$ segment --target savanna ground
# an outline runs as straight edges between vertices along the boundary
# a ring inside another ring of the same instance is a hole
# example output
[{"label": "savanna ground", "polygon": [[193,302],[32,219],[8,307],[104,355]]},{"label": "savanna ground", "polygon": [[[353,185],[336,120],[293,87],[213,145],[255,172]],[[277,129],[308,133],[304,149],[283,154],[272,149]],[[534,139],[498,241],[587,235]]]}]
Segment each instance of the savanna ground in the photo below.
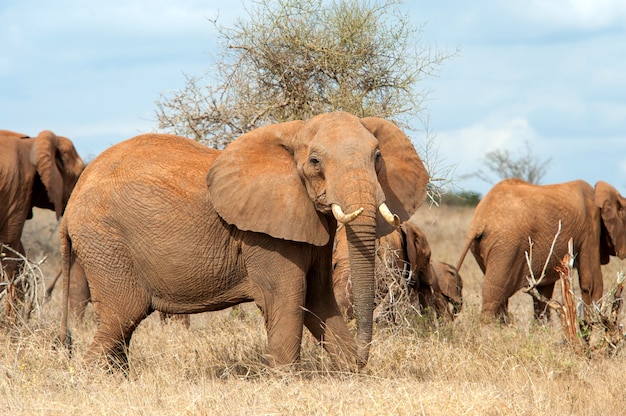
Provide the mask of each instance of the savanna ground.
[{"label": "savanna ground", "polygon": [[[555,315],[549,326],[538,326],[531,321],[531,297],[520,293],[511,299],[512,324],[507,326],[481,324],[479,318],[481,285],[483,276],[470,254],[461,270],[464,283],[464,310],[453,323],[431,327],[424,318],[413,317],[397,327],[376,326],[368,367],[359,374],[337,373],[330,371],[328,357],[307,332],[304,339],[301,365],[289,372],[271,371],[262,364],[266,340],[261,316],[253,306],[247,304],[238,315],[230,310],[192,316],[189,331],[176,322],[163,326],[156,315],[149,317],[135,332],[130,349],[131,376],[110,375],[83,365],[81,359],[95,330],[95,317],[90,307],[85,324],[74,327],[75,354],[70,360],[64,352],[53,348],[60,320],[60,289],[28,324],[0,334],[0,414],[21,415],[51,414],[80,415],[100,414],[107,415],[212,415],[216,414],[289,415],[487,415],[544,414],[557,415],[626,414],[626,353],[620,350],[612,358],[598,353],[590,359],[579,356],[564,342],[563,332]],[[454,264],[461,250],[473,210],[459,207],[426,207],[421,210],[423,227],[429,239],[434,258]],[[53,214],[38,210],[34,220],[29,222],[24,241],[31,259],[39,259],[45,251],[49,258],[42,266],[49,279],[59,270],[58,249],[49,245],[58,238]],[[626,265],[615,258],[604,270],[607,289],[613,284],[618,271]]]}]

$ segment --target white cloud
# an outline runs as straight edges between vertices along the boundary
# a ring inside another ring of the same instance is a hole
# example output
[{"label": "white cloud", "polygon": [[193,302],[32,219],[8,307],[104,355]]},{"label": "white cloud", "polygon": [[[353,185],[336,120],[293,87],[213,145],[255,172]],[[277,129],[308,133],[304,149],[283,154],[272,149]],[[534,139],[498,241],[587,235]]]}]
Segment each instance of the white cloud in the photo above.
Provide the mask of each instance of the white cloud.
[{"label": "white cloud", "polygon": [[[440,152],[448,164],[456,164],[458,176],[476,171],[486,152],[501,147],[515,152],[528,140],[534,148],[554,159],[550,182],[582,177],[591,182],[597,178],[624,184],[626,161],[622,160],[626,150],[620,143],[610,148],[597,145],[615,137],[626,143],[626,106],[623,93],[626,89],[626,56],[621,52],[626,41],[626,0],[479,0],[475,2],[443,0],[435,2],[406,2],[416,24],[427,23],[422,41],[452,50],[459,43],[462,48],[460,55],[444,63],[440,77],[423,81],[423,86],[433,91],[427,104],[430,115],[430,131],[435,133]],[[215,34],[208,20],[219,12],[219,23],[228,26],[236,16],[246,17],[248,2],[213,0],[113,0],[105,2],[90,0],[4,0],[0,2],[0,86],[0,120],[4,127],[33,134],[46,127],[81,140],[80,146],[97,150],[115,140],[125,139],[153,125],[150,121],[159,92],[180,88],[184,83],[183,73],[197,75],[209,66],[211,50],[215,48]],[[471,185],[466,186],[480,191],[484,184]],[[566,159],[558,156],[568,151]]]},{"label": "white cloud", "polygon": [[13,4],[0,12],[0,22],[11,22],[11,29],[14,34],[17,26],[26,36],[31,32],[57,33],[67,31],[108,32],[112,35],[123,33],[188,33],[193,31],[210,29],[207,19],[213,19],[218,15],[219,3],[190,0],[173,2],[165,0],[112,0],[107,2],[95,1],[69,0],[53,2],[25,1]]},{"label": "white cloud", "polygon": [[93,73],[97,64],[107,71],[113,65],[133,66],[137,60],[175,59],[179,61],[194,53],[199,57],[214,45],[216,34],[213,25],[207,20],[216,18],[219,9],[224,8],[228,13],[220,12],[220,23],[225,23],[222,15],[231,16],[242,6],[232,4],[224,5],[216,1],[186,0],[173,2],[164,0],[113,0],[106,2],[63,0],[56,2],[46,2],[34,0],[24,0],[20,2],[12,1],[0,5],[0,38],[2,42],[2,54],[0,58],[0,77],[7,76],[18,77],[23,70],[28,76],[35,66],[42,68],[44,61],[51,72],[63,65],[89,65]]},{"label": "white cloud", "polygon": [[530,145],[536,141],[536,133],[527,120],[522,118],[512,118],[510,119],[490,119],[476,123],[467,127],[452,131],[446,131],[438,133],[437,137],[446,148],[446,152],[454,154],[460,159],[472,159],[476,160],[480,159],[488,152],[498,149],[506,149],[512,151],[520,149],[527,141]]},{"label": "white cloud", "polygon": [[526,10],[526,14],[530,19],[540,23],[550,23],[567,28],[597,29],[601,29],[618,24],[622,24],[626,23],[626,3],[622,0],[530,0],[526,5],[518,10]]},{"label": "white cloud", "polygon": [[486,153],[497,149],[505,149],[514,153],[518,151],[524,151],[526,141],[533,148],[538,147],[539,140],[536,132],[526,118],[494,115],[465,127],[454,130],[436,131],[436,142],[439,147],[439,153],[445,156],[447,163],[456,167],[455,174],[460,178],[464,178],[460,185],[468,190],[477,191],[484,194],[490,188],[490,184],[475,178],[465,178],[466,175],[476,173],[481,167],[483,159]]}]

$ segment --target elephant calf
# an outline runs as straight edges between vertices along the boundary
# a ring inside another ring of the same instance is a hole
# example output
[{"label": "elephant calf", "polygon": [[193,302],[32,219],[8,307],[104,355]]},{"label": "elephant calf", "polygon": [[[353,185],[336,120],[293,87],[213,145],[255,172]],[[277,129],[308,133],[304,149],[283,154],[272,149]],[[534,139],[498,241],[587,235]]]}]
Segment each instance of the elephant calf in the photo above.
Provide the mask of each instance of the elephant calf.
[{"label": "elephant calf", "polygon": [[[375,317],[384,314],[392,296],[400,297],[403,290],[408,295],[408,299],[413,308],[420,312],[429,309],[439,317],[453,320],[462,309],[462,278],[452,265],[432,259],[430,246],[423,231],[410,221],[406,221],[396,231],[379,239],[376,262],[376,304]],[[337,233],[333,255],[333,281],[335,297],[340,308],[347,318],[352,318],[353,312],[350,272],[350,264],[345,241],[345,232],[341,230]],[[398,290],[389,290],[394,287]]]}]

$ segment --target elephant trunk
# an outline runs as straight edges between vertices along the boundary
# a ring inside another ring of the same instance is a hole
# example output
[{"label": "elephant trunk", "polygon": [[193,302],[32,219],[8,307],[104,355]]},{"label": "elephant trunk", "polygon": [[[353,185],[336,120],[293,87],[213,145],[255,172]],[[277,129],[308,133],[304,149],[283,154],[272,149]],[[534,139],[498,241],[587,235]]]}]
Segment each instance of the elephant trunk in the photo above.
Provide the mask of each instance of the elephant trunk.
[{"label": "elephant trunk", "polygon": [[351,222],[346,224],[346,232],[351,271],[353,302],[354,314],[357,321],[357,360],[360,367],[365,366],[368,360],[370,345],[372,338],[373,317],[375,288],[375,249],[376,227],[376,208],[374,204],[370,206],[365,205],[365,210],[360,216]]}]

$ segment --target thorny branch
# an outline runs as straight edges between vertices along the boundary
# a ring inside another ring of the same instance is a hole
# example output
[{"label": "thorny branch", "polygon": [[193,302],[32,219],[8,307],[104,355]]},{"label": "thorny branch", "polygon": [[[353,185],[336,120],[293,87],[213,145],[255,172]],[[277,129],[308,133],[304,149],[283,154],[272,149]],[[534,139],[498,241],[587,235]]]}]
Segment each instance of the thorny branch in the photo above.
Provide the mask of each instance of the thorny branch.
[{"label": "thorny branch", "polygon": [[529,269],[530,274],[527,278],[529,282],[529,287],[523,290],[527,293],[530,293],[546,304],[550,304],[550,300],[538,292],[536,288],[538,287],[543,280],[550,260],[554,253],[554,248],[559,235],[560,235],[562,227],[562,223],[560,220],[557,230],[540,276],[538,282],[536,279],[532,267],[532,255],[533,243],[529,235],[529,251],[525,252],[527,264]]},{"label": "thorny branch", "polygon": [[[542,282],[550,259],[554,253],[555,244],[561,230],[561,221],[554,239],[539,280],[535,278],[532,267],[532,250],[533,244],[529,236],[530,251],[525,253],[530,274],[527,278],[530,286],[523,290],[557,312],[567,340],[577,353],[582,354],[589,357],[593,352],[606,352],[613,355],[623,344],[626,339],[620,319],[621,308],[624,302],[623,293],[626,282],[626,276],[623,272],[619,273],[616,285],[604,296],[598,301],[586,307],[580,298],[576,302],[572,282],[572,271],[574,264],[573,239],[568,240],[568,251],[555,269],[559,273],[561,284],[561,301],[546,298],[537,290],[537,286]],[[583,306],[578,309],[576,305]]]},{"label": "thorny branch", "polygon": [[[0,257],[0,311],[5,312],[0,315],[0,320],[7,319],[14,322],[20,316],[24,323],[29,320],[31,313],[35,310],[39,310],[44,301],[45,291],[44,278],[43,273],[40,268],[41,263],[45,262],[45,257],[37,262],[33,262],[17,251],[5,245],[0,244],[0,253],[10,253],[11,257],[5,254]],[[9,276],[6,272],[4,266],[9,262],[17,262],[16,273]]]}]

